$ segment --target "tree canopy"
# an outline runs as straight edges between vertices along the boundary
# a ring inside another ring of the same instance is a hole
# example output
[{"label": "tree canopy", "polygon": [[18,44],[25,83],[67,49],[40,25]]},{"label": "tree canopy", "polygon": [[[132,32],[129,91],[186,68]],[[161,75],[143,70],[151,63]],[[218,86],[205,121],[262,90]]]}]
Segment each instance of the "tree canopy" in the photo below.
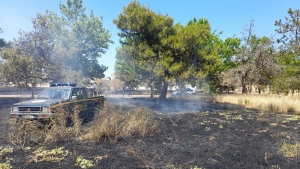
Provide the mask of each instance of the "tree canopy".
[{"label": "tree canopy", "polygon": [[[134,53],[127,53],[126,59],[123,59],[119,53],[116,64],[117,72],[120,76],[130,68],[133,77],[148,84],[151,89],[154,88],[160,92],[161,98],[165,98],[167,89],[169,83],[181,84],[186,83],[196,84],[210,74],[213,75],[223,66],[221,55],[225,61],[228,56],[229,49],[216,33],[211,31],[210,25],[207,19],[194,19],[190,21],[185,26],[179,23],[175,24],[170,16],[158,14],[152,11],[147,7],[141,5],[139,2],[133,1],[125,7],[123,11],[114,22],[120,30],[119,37],[120,35],[122,47],[118,51],[123,51],[129,48],[133,49]],[[132,69],[131,65],[133,60],[136,69]],[[139,74],[142,78],[137,78]],[[232,45],[234,43],[226,43]]]},{"label": "tree canopy", "polygon": [[[19,71],[17,81],[27,83],[28,80],[19,78],[26,78],[34,73],[32,72],[17,68],[21,65],[17,62],[15,62],[16,58],[25,62],[30,62],[30,64],[35,66],[34,76],[42,82],[59,81],[66,79],[72,79],[74,80],[100,78],[104,77],[104,73],[107,69],[107,67],[99,64],[98,59],[105,53],[112,41],[108,30],[103,28],[102,17],[95,17],[92,10],[89,15],[85,13],[85,9],[82,4],[82,0],[68,0],[67,5],[59,4],[63,16],[59,16],[55,13],[50,11],[46,11],[45,14],[37,14],[36,18],[32,18],[33,30],[28,32],[20,31],[19,34],[20,36],[10,43],[9,48],[5,49],[3,59],[7,60],[1,66],[4,68],[8,66],[15,67],[9,72],[3,72],[8,76],[7,77]],[[81,76],[83,77],[71,78],[70,72]],[[21,70],[23,74],[27,74],[27,76],[19,76]],[[11,80],[11,78],[6,79]]]},{"label": "tree canopy", "polygon": [[274,87],[277,92],[283,92],[287,94],[291,89],[294,93],[295,90],[300,90],[300,84],[299,80],[300,74],[300,57],[299,59],[300,53],[300,10],[298,9],[295,10],[289,9],[288,14],[284,21],[280,19],[275,21],[275,25],[277,28],[275,31],[281,36],[277,40],[279,46],[278,49],[278,54],[277,61],[285,68],[281,72],[279,77],[274,80]]}]

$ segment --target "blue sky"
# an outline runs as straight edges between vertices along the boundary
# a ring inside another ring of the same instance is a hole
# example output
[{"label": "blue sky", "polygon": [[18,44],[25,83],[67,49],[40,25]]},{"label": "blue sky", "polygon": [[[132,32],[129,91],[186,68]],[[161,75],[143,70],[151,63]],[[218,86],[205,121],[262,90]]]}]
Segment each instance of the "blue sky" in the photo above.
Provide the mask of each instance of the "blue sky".
[{"label": "blue sky", "polygon": [[[221,38],[223,39],[234,36],[240,37],[244,25],[248,24],[250,20],[254,20],[254,33],[261,37],[262,36],[270,36],[275,34],[275,20],[284,19],[287,15],[288,8],[296,9],[300,8],[300,0],[235,0],[139,0],[140,3],[148,7],[154,12],[162,14],[167,14],[174,19],[175,23],[179,22],[184,25],[194,17],[198,19],[203,18],[209,19],[212,29],[218,32],[223,31]],[[18,32],[21,28],[22,31],[28,31],[32,29],[31,18],[35,18],[37,13],[44,14],[46,10],[51,10],[60,15],[59,6],[60,1],[65,4],[67,0],[0,0],[0,28],[2,28],[4,32],[0,34],[0,38],[3,38],[8,41],[18,37]],[[120,14],[125,6],[131,2],[131,0],[83,0],[83,5],[87,7],[87,12],[94,11],[95,16],[103,16],[103,27],[109,30],[113,40],[115,43],[109,47],[109,48],[99,61],[102,64],[109,67],[104,75],[109,76],[114,72],[114,68],[116,48],[119,46],[119,38],[116,33],[120,32],[112,22]]]}]

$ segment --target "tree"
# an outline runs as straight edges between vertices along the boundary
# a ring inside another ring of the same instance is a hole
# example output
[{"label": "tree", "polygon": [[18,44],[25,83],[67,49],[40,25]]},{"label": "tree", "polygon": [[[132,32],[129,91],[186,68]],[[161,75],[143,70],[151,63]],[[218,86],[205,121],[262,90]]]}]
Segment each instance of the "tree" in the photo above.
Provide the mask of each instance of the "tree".
[{"label": "tree", "polygon": [[289,9],[287,13],[288,13],[289,17],[285,17],[285,22],[280,19],[280,20],[275,21],[275,25],[278,28],[275,30],[281,37],[277,39],[278,45],[279,43],[278,63],[282,64],[284,68],[280,75],[278,79],[274,79],[274,89],[278,92],[283,92],[288,94],[291,89],[294,94],[294,90],[300,90],[299,84],[300,70],[299,68],[300,64],[299,56],[300,56],[300,9],[295,10]]},{"label": "tree", "polygon": [[249,25],[246,26],[241,39],[241,45],[235,56],[234,62],[236,63],[236,67],[229,69],[227,73],[227,77],[234,83],[242,86],[242,93],[248,93],[247,85],[257,84],[258,85],[266,85],[271,84],[273,78],[277,76],[282,68],[276,63],[276,52],[273,46],[273,43],[270,38],[266,37],[258,38],[253,32],[254,22],[250,21]]},{"label": "tree", "polygon": [[21,52],[11,48],[5,48],[5,50],[2,57],[5,61],[1,66],[1,73],[4,78],[5,79],[9,82],[12,82],[21,88],[28,87],[30,83],[33,86],[35,86],[39,80],[40,80],[43,75],[41,75],[42,73],[36,65],[34,58],[22,55]]},{"label": "tree", "polygon": [[210,25],[206,19],[192,20],[185,27],[180,24],[173,25],[173,19],[166,15],[156,14],[148,8],[141,5],[139,2],[133,1],[125,7],[123,11],[114,22],[121,31],[119,35],[121,39],[122,46],[131,46],[137,51],[137,55],[132,55],[132,59],[137,63],[138,67],[144,70],[145,74],[143,75],[144,79],[147,79],[150,86],[155,86],[160,92],[160,98],[165,99],[167,93],[168,83],[176,81],[179,82],[194,82],[200,78],[204,77],[215,67],[221,64],[221,60],[218,54],[218,50],[215,49],[212,42],[212,38],[213,34],[210,31]]},{"label": "tree", "polygon": [[[158,80],[153,71],[148,71],[142,67],[139,63],[139,61],[135,59],[138,54],[138,52],[135,47],[133,47],[126,45],[122,45],[122,47],[117,49],[115,68],[116,77],[122,81],[123,81],[125,86],[129,86],[136,87],[139,85],[145,85],[145,86],[150,88],[150,97],[153,98],[154,92],[154,90],[160,91],[161,86],[157,85],[162,82]],[[154,67],[154,65],[147,65],[150,66]]]},{"label": "tree", "polygon": [[54,81],[62,78],[61,72],[62,68],[60,57],[60,53],[54,50],[55,44],[57,40],[58,35],[63,28],[61,21],[57,15],[52,12],[46,11],[46,15],[37,14],[36,18],[32,20],[33,26],[33,30],[28,32],[20,31],[19,33],[20,37],[12,41],[9,46],[6,46],[4,50],[2,59],[4,59],[4,63],[2,65],[2,73],[6,78],[6,80],[13,82],[20,87],[28,87],[28,83],[31,83],[33,87],[38,82],[45,82]]},{"label": "tree", "polygon": [[133,86],[137,86],[141,84],[143,76],[142,77],[143,71],[142,73],[143,69],[139,67],[139,66],[133,58],[137,54],[132,47],[128,46],[122,46],[122,48],[117,48],[116,61],[115,65],[115,69],[116,77],[122,81],[123,81],[126,86],[130,85]]},{"label": "tree", "polygon": [[199,86],[202,86],[203,90],[210,93],[214,93],[217,92],[217,89],[223,86],[231,87],[234,88],[235,86],[228,77],[228,76],[229,75],[225,73],[230,69],[234,68],[238,65],[237,64],[234,60],[235,60],[235,55],[237,50],[238,52],[240,44],[240,39],[235,37],[231,37],[224,40],[225,41],[221,40],[219,36],[220,36],[222,32],[218,34],[213,33],[211,37],[210,44],[211,47],[217,51],[219,56],[221,60],[221,64],[212,68],[208,73],[204,80],[198,81],[200,82]]},{"label": "tree", "polygon": [[39,76],[35,77],[38,78],[44,82],[55,81],[59,81],[62,77],[61,73],[64,66],[61,63],[64,52],[61,53],[62,49],[58,49],[56,45],[59,41],[59,37],[66,28],[64,27],[63,22],[56,14],[50,11],[46,11],[46,14],[43,15],[38,13],[36,18],[32,19],[33,29],[32,31],[25,32],[19,31],[19,38],[14,40],[11,45],[12,48],[17,51],[22,55],[20,56],[28,57],[32,58],[36,67],[39,72]]},{"label": "tree", "polygon": [[[104,65],[99,65],[98,60],[108,47],[108,44],[112,42],[107,30],[102,27],[102,18],[95,17],[92,11],[88,16],[84,14],[85,10],[82,6],[82,1],[78,0],[67,0],[67,6],[60,4],[61,10],[64,16],[65,17],[60,17],[53,12],[47,10],[45,14],[37,14],[37,17],[32,20],[33,26],[33,30],[28,32],[20,31],[20,37],[11,42],[10,46],[10,50],[5,50],[6,56],[5,64],[17,68],[19,63],[14,60],[14,58],[30,62],[35,66],[34,73],[35,78],[45,82],[67,80],[78,80],[77,83],[86,83],[90,79],[95,78],[104,77],[103,72],[107,69]],[[32,75],[30,71],[18,68],[18,71],[2,72],[8,74],[19,72],[23,70],[23,74],[28,74]],[[19,79],[30,77],[26,75],[22,76],[18,76],[18,80],[27,82],[27,79]],[[76,79],[66,72],[73,73],[77,75]]]},{"label": "tree", "polygon": [[[178,24],[174,25],[175,33],[164,40],[168,50],[166,50],[165,54],[168,67],[171,77],[175,78],[178,85],[188,83],[195,85],[206,79],[213,83],[213,78],[217,71],[216,71],[222,64],[220,56],[221,49],[220,46],[223,42],[220,40],[219,35],[212,32],[208,20],[203,18],[198,20],[195,17],[193,20],[189,21],[187,25],[185,26]],[[166,62],[163,64],[166,65]]]},{"label": "tree", "polygon": [[[104,73],[108,68],[98,63],[98,59],[101,58],[101,54],[104,54],[110,43],[114,42],[110,40],[111,36],[108,30],[104,29],[102,23],[102,17],[99,18],[94,16],[93,11],[92,10],[88,16],[85,13],[86,8],[82,6],[82,0],[68,0],[66,5],[60,3],[60,9],[63,15],[64,20],[67,24],[70,33],[63,43],[64,47],[76,49],[72,55],[65,61],[74,71],[82,70],[84,76],[90,78],[100,78],[104,77]],[[69,44],[70,40],[73,43]]]},{"label": "tree", "polygon": [[281,49],[284,50],[289,50],[299,56],[300,52],[300,11],[299,9],[295,10],[293,10],[290,8],[287,13],[288,13],[289,17],[285,17],[285,21],[284,23],[281,19],[276,21],[275,22],[275,26],[277,26],[277,28],[275,31],[281,35],[282,35],[278,40],[277,38],[277,42],[282,44]]},{"label": "tree", "polygon": [[[160,51],[162,50],[161,39],[166,36],[167,36],[173,24],[173,19],[167,16],[157,14],[152,11],[148,8],[141,5],[139,2],[133,1],[124,8],[123,13],[118,15],[118,18],[113,21],[116,25],[121,31],[118,35],[120,36],[121,40],[121,44],[133,47],[137,49],[137,55],[133,55],[132,59],[136,61],[137,65],[148,73],[143,75],[144,77],[148,75],[154,75],[161,78],[160,79],[164,89],[164,93],[161,93],[161,97],[164,98],[166,97],[166,90],[168,86],[167,78],[168,72],[159,73],[155,67],[157,62],[160,58]],[[148,84],[153,83],[153,81],[148,81]],[[146,79],[149,80],[149,78]]]}]

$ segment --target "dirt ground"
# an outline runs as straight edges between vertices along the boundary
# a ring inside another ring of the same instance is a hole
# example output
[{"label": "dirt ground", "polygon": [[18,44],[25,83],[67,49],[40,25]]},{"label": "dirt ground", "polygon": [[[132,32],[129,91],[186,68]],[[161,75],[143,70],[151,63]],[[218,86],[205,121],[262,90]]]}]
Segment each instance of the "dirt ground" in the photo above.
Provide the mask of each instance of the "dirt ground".
[{"label": "dirt ground", "polygon": [[[200,101],[200,96],[196,96],[183,99],[179,99],[169,98],[165,101],[161,101],[157,98],[153,99],[137,96],[123,97],[111,95],[106,97],[106,100],[113,104],[132,106],[139,106],[149,108],[153,113],[155,119],[160,123],[160,131],[149,136],[144,137],[136,135],[124,138],[101,140],[103,141],[97,143],[74,140],[71,142],[62,141],[45,147],[50,149],[63,146],[67,150],[74,152],[75,149],[76,154],[93,161],[95,165],[93,168],[117,168],[172,168],[195,169],[200,168],[204,169],[213,168],[234,168],[238,169],[243,168],[278,168],[295,169],[300,167],[300,157],[288,158],[279,152],[283,142],[287,141],[292,144],[300,141],[300,119],[292,120],[287,122],[283,120],[282,116],[271,114],[264,115],[253,109],[246,109],[240,106],[226,103],[204,103]],[[7,138],[7,125],[5,122],[8,116],[9,106],[13,103],[19,101],[19,99],[6,98],[0,98],[0,114],[2,118],[0,126],[1,137],[0,146],[14,146],[14,151],[3,156],[0,155],[3,164],[9,158],[14,159],[10,163],[13,168],[45,168],[81,168],[75,165],[72,156],[67,156],[62,162],[44,162],[34,163],[29,160],[33,152],[41,145],[32,145],[31,149],[26,151],[12,145]]]}]

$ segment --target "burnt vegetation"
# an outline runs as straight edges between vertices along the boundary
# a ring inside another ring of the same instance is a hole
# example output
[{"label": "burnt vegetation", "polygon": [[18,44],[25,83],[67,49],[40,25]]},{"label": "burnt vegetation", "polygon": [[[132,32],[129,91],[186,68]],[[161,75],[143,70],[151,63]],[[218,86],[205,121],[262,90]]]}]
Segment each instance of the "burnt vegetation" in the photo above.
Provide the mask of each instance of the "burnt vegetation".
[{"label": "burnt vegetation", "polygon": [[[220,39],[222,32],[212,31],[209,20],[204,18],[193,18],[185,25],[175,23],[171,16],[157,13],[137,1],[131,1],[113,21],[118,29],[121,44],[116,53],[115,78],[104,79],[104,73],[107,69],[106,65],[101,65],[98,61],[112,43],[111,36],[108,30],[103,28],[102,17],[95,16],[93,12],[88,13],[80,0],[68,0],[66,4],[59,4],[61,15],[48,11],[32,19],[33,30],[27,32],[19,31],[19,37],[9,42],[0,38],[0,63],[1,93],[10,94],[9,91],[21,91],[29,94],[27,88],[35,88],[39,84],[54,82],[74,82],[82,86],[95,85],[98,95],[105,95],[105,104],[95,109],[92,116],[86,119],[78,118],[78,106],[71,110],[59,106],[55,111],[55,115],[47,122],[28,120],[13,120],[8,118],[9,107],[16,102],[17,98],[0,98],[0,113],[2,118],[0,125],[0,168],[168,168],[173,169],[188,168],[192,169],[207,168],[299,168],[300,164],[300,109],[298,105],[300,50],[299,42],[300,18],[299,10],[288,9],[288,16],[275,22],[277,36],[266,36],[260,37],[254,33],[254,21],[250,21],[242,30],[242,35]],[[195,96],[171,97],[170,88],[174,86],[182,90],[188,84],[197,88]],[[146,91],[137,90],[139,86],[146,87]],[[18,87],[4,87],[4,83]]]}]

